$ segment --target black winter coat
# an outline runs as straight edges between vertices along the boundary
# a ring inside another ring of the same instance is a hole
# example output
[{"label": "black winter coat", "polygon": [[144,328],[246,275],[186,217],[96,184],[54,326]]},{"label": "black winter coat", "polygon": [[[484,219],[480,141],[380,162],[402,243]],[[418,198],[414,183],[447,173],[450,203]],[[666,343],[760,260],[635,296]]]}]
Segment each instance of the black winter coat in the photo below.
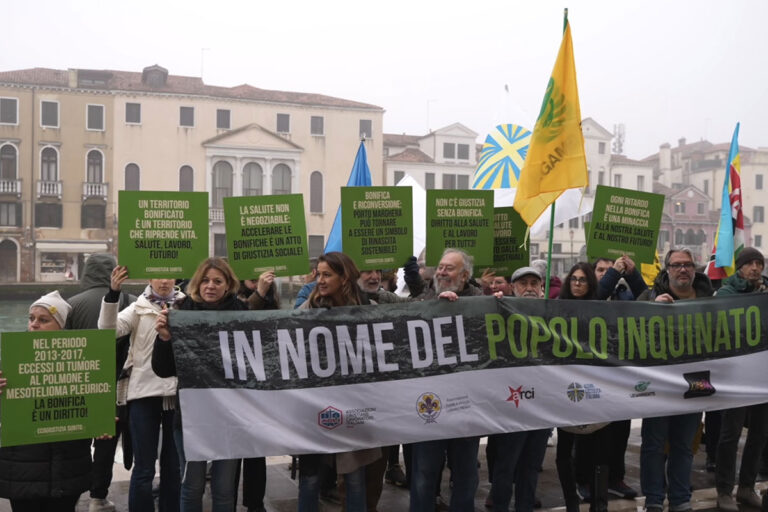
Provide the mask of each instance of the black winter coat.
[{"label": "black winter coat", "polygon": [[90,449],[91,439],[8,447],[0,448],[0,497],[11,499],[25,499],[58,498],[68,496],[78,496],[90,487],[91,456]]}]

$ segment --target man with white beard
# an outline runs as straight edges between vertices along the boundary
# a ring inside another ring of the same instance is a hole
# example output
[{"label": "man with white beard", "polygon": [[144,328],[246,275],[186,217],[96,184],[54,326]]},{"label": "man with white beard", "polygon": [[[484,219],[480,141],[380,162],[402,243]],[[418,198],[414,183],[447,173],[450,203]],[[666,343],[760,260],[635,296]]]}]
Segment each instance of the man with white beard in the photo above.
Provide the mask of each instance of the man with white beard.
[{"label": "man with white beard", "polygon": [[[413,444],[410,507],[411,512],[419,512],[435,510],[435,498],[438,494],[441,470],[447,453],[451,462],[452,488],[450,510],[474,510],[474,498],[479,481],[478,477],[477,458],[480,437],[468,437],[420,442]],[[461,250],[448,248],[444,251],[433,278],[434,286],[424,291],[417,299],[446,299],[453,302],[462,297],[483,295],[482,289],[469,283],[472,272],[472,257]]]}]

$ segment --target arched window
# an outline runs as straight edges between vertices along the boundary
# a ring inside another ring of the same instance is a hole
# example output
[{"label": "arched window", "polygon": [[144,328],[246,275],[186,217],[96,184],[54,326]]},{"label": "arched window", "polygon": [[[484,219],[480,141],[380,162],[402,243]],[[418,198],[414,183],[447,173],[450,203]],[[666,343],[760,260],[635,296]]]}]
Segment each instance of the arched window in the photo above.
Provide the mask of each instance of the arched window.
[{"label": "arched window", "polygon": [[17,180],[17,161],[18,161],[16,148],[11,144],[5,144],[0,149],[0,179],[5,180]]},{"label": "arched window", "polygon": [[51,147],[45,147],[41,153],[41,181],[58,181],[58,155],[55,149]]},{"label": "arched window", "polygon": [[140,190],[140,170],[138,164],[131,163],[125,166],[125,190],[132,191],[136,191]]},{"label": "arched window", "polygon": [[684,244],[689,246],[696,245],[697,241],[697,238],[695,233],[693,229],[690,228],[686,231],[684,239]]},{"label": "arched window", "polygon": [[706,243],[707,239],[706,233],[701,229],[700,228],[697,234],[697,245],[701,245]]},{"label": "arched window", "polygon": [[194,175],[193,168],[188,165],[183,165],[179,171],[179,191],[186,192],[190,192],[194,190]]},{"label": "arched window", "polygon": [[223,198],[232,196],[233,170],[231,164],[225,161],[219,161],[214,165],[213,172],[213,196],[212,207],[217,208],[223,208]]},{"label": "arched window", "polygon": [[681,229],[676,229],[675,232],[675,245],[678,246],[683,245],[684,241],[683,240],[683,233]]},{"label": "arched window", "polygon": [[243,196],[258,196],[263,195],[263,171],[261,166],[257,163],[252,162],[247,164],[246,164],[243,170],[243,190],[242,192]]},{"label": "arched window", "polygon": [[103,155],[97,150],[91,150],[87,155],[87,183],[103,183]]},{"label": "arched window", "polygon": [[323,213],[323,174],[319,171],[313,171],[310,177],[310,213]]},{"label": "arched window", "polygon": [[286,164],[279,164],[274,167],[272,174],[272,195],[291,194],[291,170]]}]

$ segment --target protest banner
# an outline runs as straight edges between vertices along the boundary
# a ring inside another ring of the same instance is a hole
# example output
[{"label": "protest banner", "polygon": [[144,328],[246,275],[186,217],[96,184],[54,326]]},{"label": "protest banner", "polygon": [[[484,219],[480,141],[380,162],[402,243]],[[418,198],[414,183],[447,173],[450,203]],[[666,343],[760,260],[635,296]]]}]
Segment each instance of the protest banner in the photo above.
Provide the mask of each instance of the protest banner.
[{"label": "protest banner", "polygon": [[229,263],[240,279],[256,279],[263,272],[273,270],[276,276],[302,275],[309,272],[309,261],[303,199],[301,194],[236,197],[223,198]]},{"label": "protest banner", "polygon": [[114,435],[116,407],[115,386],[115,330],[72,330],[67,331],[7,332],[0,334],[0,359],[2,363],[3,377],[7,378],[7,385],[2,395],[0,414],[0,446],[8,446],[91,438],[105,434]]},{"label": "protest banner", "polygon": [[372,270],[401,267],[413,253],[413,218],[412,189],[408,187],[341,187],[342,221],[342,245],[344,253],[354,260],[359,270]]},{"label": "protest banner", "polygon": [[[502,208],[494,208],[494,231],[493,264],[491,268],[497,276],[510,276],[517,269],[528,265],[530,257],[528,249],[524,242],[527,226],[518,213],[513,207],[504,207]],[[485,268],[475,265],[475,276],[481,276]]]},{"label": "protest banner", "polygon": [[426,215],[427,223],[426,266],[437,266],[445,248],[460,249],[473,256],[475,266],[489,266],[493,264],[493,221],[494,209],[493,190],[427,190],[427,200]]},{"label": "protest banner", "polygon": [[758,294],[660,304],[652,302],[550,301],[518,298],[464,297],[455,302],[433,301],[297,311],[201,312],[171,311],[187,459],[192,460],[251,457],[292,453],[331,453],[394,444],[730,408],[768,401],[764,367],[768,362],[768,327],[761,322],[768,312],[768,295]]},{"label": "protest banner", "polygon": [[208,257],[208,192],[128,191],[121,190],[118,194],[118,227],[119,237],[118,258],[119,264],[128,267],[130,278],[187,278],[192,276],[199,263]]},{"label": "protest banner", "polygon": [[590,226],[587,241],[587,254],[590,262],[600,257],[616,259],[626,254],[634,260],[637,265],[644,263],[653,263],[664,202],[664,195],[598,185],[596,191],[592,220]]}]

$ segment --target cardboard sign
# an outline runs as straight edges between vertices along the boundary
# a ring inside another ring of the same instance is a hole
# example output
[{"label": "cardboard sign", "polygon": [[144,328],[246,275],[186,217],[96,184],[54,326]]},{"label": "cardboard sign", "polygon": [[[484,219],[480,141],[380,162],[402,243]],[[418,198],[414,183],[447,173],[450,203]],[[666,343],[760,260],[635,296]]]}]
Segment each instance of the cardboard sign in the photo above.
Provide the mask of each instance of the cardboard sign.
[{"label": "cardboard sign", "polygon": [[597,186],[592,219],[589,230],[587,242],[587,254],[590,262],[600,257],[615,259],[626,253],[637,265],[653,262],[655,254],[664,201],[663,195],[604,186]]},{"label": "cardboard sign", "polygon": [[0,359],[2,363],[3,377],[7,378],[7,385],[2,395],[0,414],[0,446],[8,446],[91,438],[105,434],[114,435],[116,406],[115,385],[115,330],[72,330],[68,331],[8,332],[0,334]]},{"label": "cardboard sign", "polygon": [[[515,270],[529,264],[529,251],[527,246],[523,246],[527,226],[516,210],[512,207],[494,208],[494,240],[492,269],[497,276],[511,276]],[[484,269],[475,265],[475,276],[481,276]]]},{"label": "cardboard sign", "polygon": [[342,245],[344,252],[354,260],[360,270],[371,270],[401,267],[413,253],[413,220],[412,189],[408,187],[342,187],[341,192],[342,216]]},{"label": "cardboard sign", "polygon": [[288,195],[233,197],[224,198],[224,208],[229,262],[240,279],[255,279],[265,271],[274,270],[276,276],[304,275],[309,272],[309,261],[303,199],[301,193]]},{"label": "cardboard sign", "polygon": [[426,262],[427,266],[437,266],[445,248],[460,249],[473,256],[475,267],[493,265],[493,243],[494,237],[493,222],[494,214],[492,190],[427,190],[427,223]]},{"label": "cardboard sign", "polygon": [[130,278],[190,278],[199,264],[209,256],[208,235],[208,192],[119,191],[118,198],[119,226],[119,264],[128,267]]}]

